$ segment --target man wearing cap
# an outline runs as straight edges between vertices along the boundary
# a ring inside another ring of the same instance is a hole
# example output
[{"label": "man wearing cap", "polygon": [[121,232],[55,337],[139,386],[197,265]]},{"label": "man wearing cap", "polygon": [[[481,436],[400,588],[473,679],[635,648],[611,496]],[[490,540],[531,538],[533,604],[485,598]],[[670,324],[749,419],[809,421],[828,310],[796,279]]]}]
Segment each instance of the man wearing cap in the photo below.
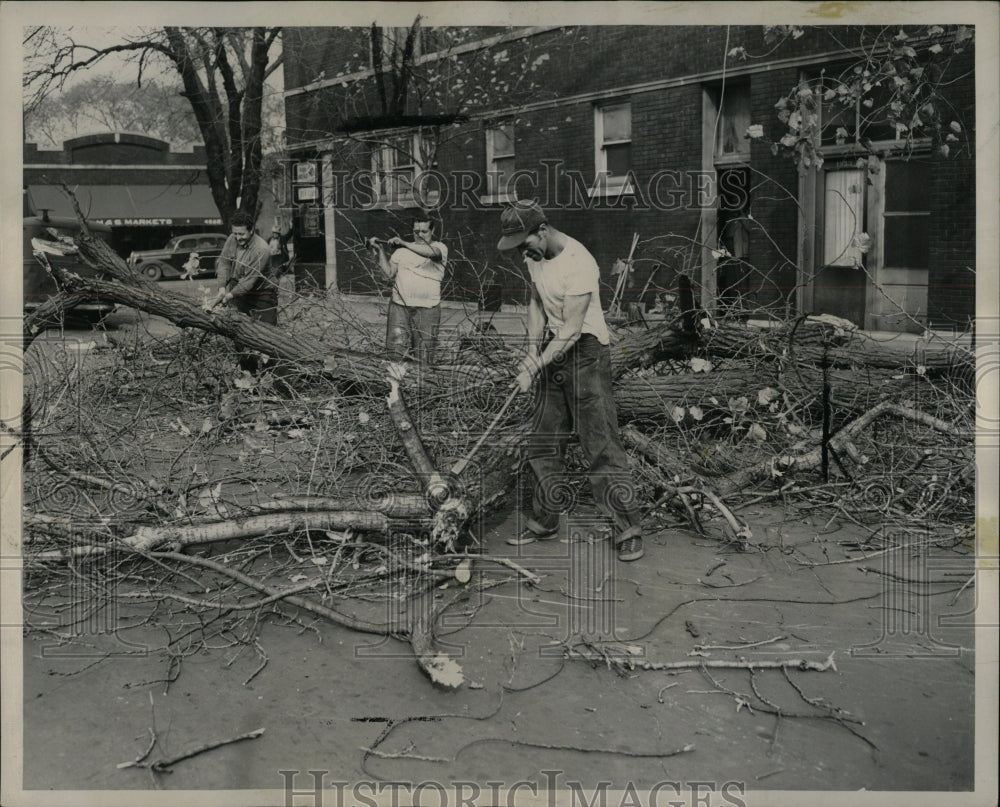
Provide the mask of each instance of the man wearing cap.
[{"label": "man wearing cap", "polygon": [[626,455],[619,436],[616,411],[612,395],[609,337],[599,297],[599,268],[593,256],[581,243],[552,226],[535,202],[519,201],[501,215],[502,236],[497,247],[502,251],[516,248],[524,257],[533,284],[527,319],[528,350],[518,369],[516,382],[523,393],[530,390],[536,374],[540,379],[540,394],[526,456],[538,480],[525,530],[507,542],[517,546],[557,535],[561,489],[565,482],[564,454],[571,432],[575,430],[590,466],[589,479],[599,510],[611,518],[619,561],[635,561],[643,556],[640,515]]}]

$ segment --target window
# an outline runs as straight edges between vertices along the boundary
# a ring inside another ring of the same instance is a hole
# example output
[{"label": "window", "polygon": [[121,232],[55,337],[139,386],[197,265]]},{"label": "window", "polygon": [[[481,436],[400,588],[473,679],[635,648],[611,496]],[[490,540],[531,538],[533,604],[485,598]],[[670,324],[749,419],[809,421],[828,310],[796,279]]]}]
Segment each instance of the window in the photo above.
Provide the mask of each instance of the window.
[{"label": "window", "polygon": [[508,182],[515,169],[515,153],[514,126],[512,122],[496,124],[486,129],[487,190],[490,198],[500,201],[505,201],[512,195]]},{"label": "window", "polygon": [[595,155],[596,185],[603,187],[625,189],[628,175],[631,169],[631,147],[632,143],[631,104],[627,102],[595,107]]},{"label": "window", "polygon": [[748,162],[750,158],[750,141],[746,134],[751,122],[750,85],[733,85],[727,84],[716,92],[716,110],[714,160],[716,165],[738,162]]},{"label": "window", "polygon": [[886,180],[883,216],[884,237],[883,252],[885,268],[923,269],[928,267],[929,249],[927,218],[930,214],[928,190],[929,176],[929,166],[927,162],[907,161],[891,161],[886,163]]},{"label": "window", "polygon": [[891,120],[900,107],[891,87],[883,82],[872,84],[865,82],[851,90],[850,82],[844,83],[844,77],[825,72],[819,75],[804,76],[799,87],[812,89],[812,97],[802,97],[801,102],[806,112],[818,112],[820,129],[820,144],[825,147],[838,146],[858,146],[866,139],[874,142],[901,141],[907,138],[907,127]]},{"label": "window", "polygon": [[404,204],[413,202],[413,189],[420,167],[420,134],[409,134],[394,136],[373,145],[372,154],[372,170],[375,177],[375,187],[379,202],[383,204]]}]

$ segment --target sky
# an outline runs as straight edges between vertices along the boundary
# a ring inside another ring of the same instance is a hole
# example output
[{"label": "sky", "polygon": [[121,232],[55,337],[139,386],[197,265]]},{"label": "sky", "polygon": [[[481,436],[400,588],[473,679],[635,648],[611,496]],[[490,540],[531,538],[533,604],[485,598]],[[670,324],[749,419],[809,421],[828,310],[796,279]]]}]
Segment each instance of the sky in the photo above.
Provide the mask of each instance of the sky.
[{"label": "sky", "polygon": [[[134,54],[110,54],[93,66],[70,75],[61,88],[53,91],[52,96],[56,97],[95,76],[116,76],[122,81],[135,82],[138,72]],[[64,26],[60,30],[72,35],[75,41],[98,49],[121,43],[126,39],[142,34],[143,26],[117,26],[113,27],[72,25]],[[75,124],[67,120],[62,126],[57,127],[55,137],[62,140],[107,131],[85,121]],[[166,65],[166,60],[158,60],[153,70],[145,68],[144,77],[155,78],[159,81],[176,81],[179,86],[180,79],[172,68],[164,71],[161,65]],[[269,92],[280,94],[283,90],[283,70],[280,66],[268,78],[266,86]],[[61,146],[45,142],[39,137],[35,137],[41,150],[61,150]],[[190,145],[186,148],[182,146],[173,150],[179,151],[190,150]],[[279,53],[280,40],[273,52]]]}]

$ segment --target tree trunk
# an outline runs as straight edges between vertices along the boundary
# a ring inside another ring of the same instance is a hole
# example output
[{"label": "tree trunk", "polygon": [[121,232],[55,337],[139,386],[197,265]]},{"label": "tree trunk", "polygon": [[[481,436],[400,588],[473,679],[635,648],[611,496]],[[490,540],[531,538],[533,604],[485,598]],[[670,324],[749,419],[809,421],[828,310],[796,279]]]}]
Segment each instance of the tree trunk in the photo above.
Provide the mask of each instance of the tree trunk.
[{"label": "tree trunk", "polygon": [[[619,379],[614,388],[615,400],[622,420],[644,417],[657,417],[669,419],[675,406],[693,406],[727,409],[727,398],[732,397],[756,395],[757,391],[765,386],[774,385],[777,381],[750,368],[702,373],[692,373],[638,378],[630,377]],[[712,404],[708,399],[714,396],[718,404]]]}]

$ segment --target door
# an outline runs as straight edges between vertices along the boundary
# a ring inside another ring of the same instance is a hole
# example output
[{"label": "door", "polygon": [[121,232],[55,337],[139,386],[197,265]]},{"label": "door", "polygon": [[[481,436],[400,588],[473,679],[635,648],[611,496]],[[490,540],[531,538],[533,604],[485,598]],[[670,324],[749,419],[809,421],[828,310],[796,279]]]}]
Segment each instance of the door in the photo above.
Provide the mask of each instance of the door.
[{"label": "door", "polygon": [[880,160],[875,172],[851,163],[832,164],[823,173],[822,188],[818,188],[816,262],[818,268],[814,274],[812,311],[842,317],[867,330],[922,333],[927,323],[929,235],[929,163],[923,159]]},{"label": "door", "polygon": [[885,162],[875,180],[875,195],[880,203],[873,211],[878,235],[873,260],[874,277],[868,288],[866,328],[885,331],[921,333],[927,325],[929,244],[929,162],[912,159]]}]

